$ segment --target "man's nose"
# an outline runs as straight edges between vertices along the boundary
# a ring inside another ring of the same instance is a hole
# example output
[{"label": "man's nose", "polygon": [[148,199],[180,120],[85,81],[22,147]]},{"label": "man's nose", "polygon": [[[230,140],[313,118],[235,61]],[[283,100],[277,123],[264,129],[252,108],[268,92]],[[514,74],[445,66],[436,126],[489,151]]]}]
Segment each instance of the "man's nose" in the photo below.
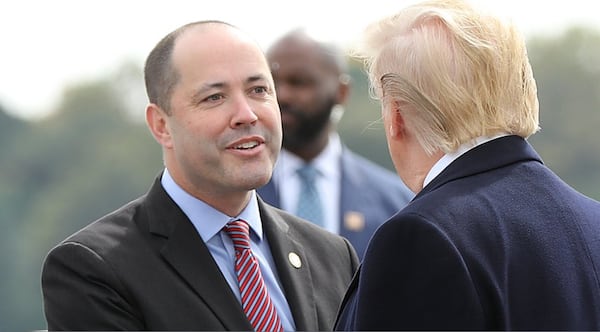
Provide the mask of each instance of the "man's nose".
[{"label": "man's nose", "polygon": [[249,124],[253,124],[259,119],[253,108],[247,96],[246,96],[236,98],[233,106],[234,108],[234,114],[232,118],[231,125],[232,127],[236,127],[242,125]]}]

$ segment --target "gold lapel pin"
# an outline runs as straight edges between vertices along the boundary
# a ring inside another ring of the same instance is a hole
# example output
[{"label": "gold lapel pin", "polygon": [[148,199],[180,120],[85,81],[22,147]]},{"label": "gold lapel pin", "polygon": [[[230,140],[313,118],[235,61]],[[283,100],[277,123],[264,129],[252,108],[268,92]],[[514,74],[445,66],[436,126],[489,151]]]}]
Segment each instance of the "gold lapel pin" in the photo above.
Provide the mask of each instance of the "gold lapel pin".
[{"label": "gold lapel pin", "polygon": [[363,214],[359,212],[353,211],[349,211],[345,213],[344,218],[344,225],[346,229],[353,231],[358,232],[363,230],[365,226],[365,218]]},{"label": "gold lapel pin", "polygon": [[298,269],[301,267],[302,263],[300,258],[299,255],[293,252],[291,252],[288,254],[288,258],[291,265],[297,269]]}]

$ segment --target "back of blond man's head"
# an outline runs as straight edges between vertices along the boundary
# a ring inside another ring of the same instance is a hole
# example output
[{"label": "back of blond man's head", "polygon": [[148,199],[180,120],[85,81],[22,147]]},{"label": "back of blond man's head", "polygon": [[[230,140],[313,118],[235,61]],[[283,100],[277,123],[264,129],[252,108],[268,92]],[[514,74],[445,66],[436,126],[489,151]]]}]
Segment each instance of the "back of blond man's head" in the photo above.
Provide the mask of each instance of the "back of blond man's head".
[{"label": "back of blond man's head", "polygon": [[514,25],[478,11],[463,1],[455,0],[438,0],[416,4],[370,25],[365,32],[363,43],[357,49],[356,55],[365,61],[373,93],[382,100],[384,107],[398,101],[407,105],[402,111],[408,127],[414,132],[424,149],[429,153],[439,150],[446,152],[454,151],[462,144],[476,137],[504,133],[514,134],[525,138],[538,131],[538,105],[536,85],[528,59],[524,38]]}]

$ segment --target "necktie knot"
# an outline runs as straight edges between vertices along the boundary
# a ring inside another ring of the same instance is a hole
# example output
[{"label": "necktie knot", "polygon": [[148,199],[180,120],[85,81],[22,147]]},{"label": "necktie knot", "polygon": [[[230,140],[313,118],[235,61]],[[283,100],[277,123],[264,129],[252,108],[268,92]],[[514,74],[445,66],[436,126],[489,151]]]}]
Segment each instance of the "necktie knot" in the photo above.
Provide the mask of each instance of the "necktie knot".
[{"label": "necktie knot", "polygon": [[318,171],[317,170],[314,166],[308,164],[296,170],[302,180],[309,183],[314,183],[318,175]]},{"label": "necktie knot", "polygon": [[249,227],[248,223],[241,219],[237,219],[228,223],[225,227],[226,232],[232,240],[236,251],[246,249],[250,249]]}]

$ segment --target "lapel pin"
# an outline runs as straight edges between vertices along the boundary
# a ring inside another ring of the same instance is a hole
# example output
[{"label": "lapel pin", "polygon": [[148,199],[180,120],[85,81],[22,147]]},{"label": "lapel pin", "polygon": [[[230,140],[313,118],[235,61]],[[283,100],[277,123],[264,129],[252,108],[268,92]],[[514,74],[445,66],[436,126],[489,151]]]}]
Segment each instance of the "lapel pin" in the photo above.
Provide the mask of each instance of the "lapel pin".
[{"label": "lapel pin", "polygon": [[291,265],[297,269],[298,269],[301,267],[302,263],[300,258],[297,253],[291,252],[288,254],[288,258]]},{"label": "lapel pin", "polygon": [[353,231],[358,232],[363,230],[365,226],[365,218],[363,214],[359,212],[353,211],[349,211],[345,213],[344,218],[344,224],[345,228],[351,231]]}]

